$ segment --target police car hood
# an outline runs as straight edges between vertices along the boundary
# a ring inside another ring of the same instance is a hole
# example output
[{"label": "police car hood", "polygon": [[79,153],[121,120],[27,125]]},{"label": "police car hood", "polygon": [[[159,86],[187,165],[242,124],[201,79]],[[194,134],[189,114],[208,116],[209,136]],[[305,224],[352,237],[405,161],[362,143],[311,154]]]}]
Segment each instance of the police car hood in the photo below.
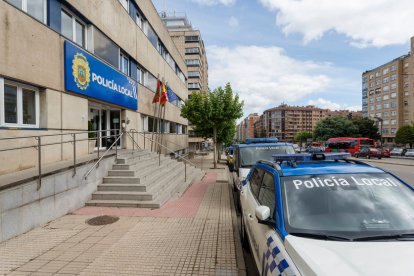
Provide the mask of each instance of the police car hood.
[{"label": "police car hood", "polygon": [[288,235],[285,240],[285,244],[287,252],[303,275],[405,275],[414,273],[414,263],[413,259],[414,253],[414,241],[396,241],[354,242],[328,241],[298,237]]}]

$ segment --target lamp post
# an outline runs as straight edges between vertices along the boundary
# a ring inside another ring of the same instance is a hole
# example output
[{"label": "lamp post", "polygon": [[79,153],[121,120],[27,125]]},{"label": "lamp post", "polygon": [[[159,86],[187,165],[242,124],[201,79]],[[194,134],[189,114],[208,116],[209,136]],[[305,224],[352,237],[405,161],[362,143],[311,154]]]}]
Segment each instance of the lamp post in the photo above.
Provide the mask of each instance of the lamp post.
[{"label": "lamp post", "polygon": [[383,119],[380,117],[375,116],[375,117],[372,118],[377,119],[380,124],[380,136],[381,148],[383,145],[382,135],[383,127]]}]

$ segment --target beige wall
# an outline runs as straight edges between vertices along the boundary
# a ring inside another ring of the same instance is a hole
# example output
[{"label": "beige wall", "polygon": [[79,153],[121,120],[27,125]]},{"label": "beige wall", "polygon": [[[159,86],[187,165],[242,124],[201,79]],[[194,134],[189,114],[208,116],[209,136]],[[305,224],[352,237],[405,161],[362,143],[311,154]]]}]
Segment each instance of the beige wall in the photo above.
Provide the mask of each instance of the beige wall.
[{"label": "beige wall", "polygon": [[[88,130],[88,99],[74,93],[64,91],[64,54],[63,44],[65,39],[58,33],[19,10],[4,1],[0,1],[0,77],[30,84],[39,88],[40,102],[40,130],[19,130],[9,129],[0,131],[0,138],[22,136],[69,133]],[[188,98],[187,86],[180,79],[152,45],[141,30],[130,17],[117,0],[69,0],[68,2],[80,12],[131,56],[154,75],[166,80],[170,87],[184,100]],[[187,71],[185,64],[150,0],[142,0],[137,3],[158,35],[185,75]],[[0,174],[37,166],[37,149],[31,148],[25,150],[0,152],[0,164],[8,164],[0,169]],[[143,86],[138,85],[138,99],[139,107],[138,112],[127,110],[122,111],[122,119],[129,118],[131,122],[131,128],[140,129],[141,117],[140,112],[153,116],[154,105],[151,103],[154,93]],[[42,164],[73,159],[73,143],[48,146],[42,149]],[[187,120],[181,117],[179,108],[167,102],[165,120],[187,125]],[[0,141],[0,149],[18,146],[33,146],[36,142],[35,138]],[[171,135],[166,139],[179,145],[172,149],[188,148],[188,135]],[[42,143],[54,143],[74,139],[71,135],[57,136],[44,138]],[[85,155],[89,149],[87,141],[77,143],[77,156]],[[77,138],[87,138],[86,134],[77,134]]]}]

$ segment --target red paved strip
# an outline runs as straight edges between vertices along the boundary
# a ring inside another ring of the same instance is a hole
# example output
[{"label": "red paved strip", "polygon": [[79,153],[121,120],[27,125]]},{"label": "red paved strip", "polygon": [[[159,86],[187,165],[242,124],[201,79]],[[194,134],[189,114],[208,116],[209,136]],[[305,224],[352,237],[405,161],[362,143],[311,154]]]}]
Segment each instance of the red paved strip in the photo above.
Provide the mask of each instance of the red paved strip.
[{"label": "red paved strip", "polygon": [[185,218],[192,218],[196,215],[208,186],[215,183],[217,178],[217,173],[212,172],[208,172],[202,181],[193,183],[191,187],[186,191],[182,197],[174,201],[168,202],[158,209],[138,208],[128,208],[106,207],[101,207],[87,206],[75,211],[74,214],[79,215],[101,215],[124,216],[151,217]]}]

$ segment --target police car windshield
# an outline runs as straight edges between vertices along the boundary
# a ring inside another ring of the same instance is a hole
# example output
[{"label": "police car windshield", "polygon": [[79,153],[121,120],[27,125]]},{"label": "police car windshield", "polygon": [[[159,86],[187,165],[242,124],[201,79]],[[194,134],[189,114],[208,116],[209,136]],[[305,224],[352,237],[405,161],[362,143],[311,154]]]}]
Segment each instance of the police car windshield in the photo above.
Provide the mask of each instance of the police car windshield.
[{"label": "police car windshield", "polygon": [[293,146],[289,145],[276,145],[260,146],[256,145],[258,146],[246,147],[240,148],[240,163],[241,167],[250,167],[254,165],[258,160],[265,160],[272,161],[273,159],[272,155],[277,154],[294,154],[295,152]]},{"label": "police car windshield", "polygon": [[414,192],[394,177],[388,174],[343,174],[313,175],[282,177],[282,182],[284,195],[285,223],[288,232],[297,233],[323,233],[327,235],[336,235],[352,239],[379,234],[387,234],[414,233]]}]

